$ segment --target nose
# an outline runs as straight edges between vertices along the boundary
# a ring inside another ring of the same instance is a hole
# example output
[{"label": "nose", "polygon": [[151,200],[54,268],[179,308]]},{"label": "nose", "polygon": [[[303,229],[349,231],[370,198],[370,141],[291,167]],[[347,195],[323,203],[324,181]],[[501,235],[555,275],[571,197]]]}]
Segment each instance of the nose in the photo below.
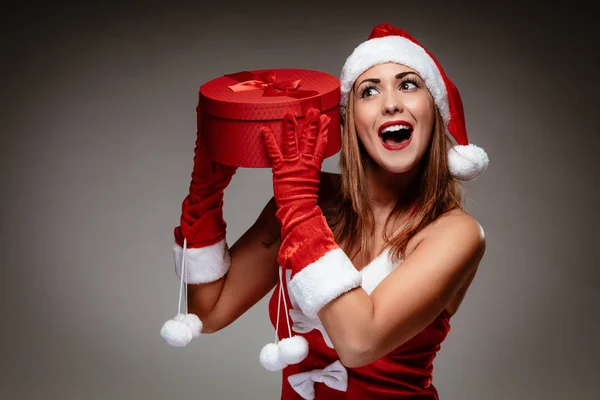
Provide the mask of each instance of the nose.
[{"label": "nose", "polygon": [[384,115],[392,115],[395,113],[402,113],[403,108],[400,97],[397,93],[389,93],[384,96],[383,111]]}]

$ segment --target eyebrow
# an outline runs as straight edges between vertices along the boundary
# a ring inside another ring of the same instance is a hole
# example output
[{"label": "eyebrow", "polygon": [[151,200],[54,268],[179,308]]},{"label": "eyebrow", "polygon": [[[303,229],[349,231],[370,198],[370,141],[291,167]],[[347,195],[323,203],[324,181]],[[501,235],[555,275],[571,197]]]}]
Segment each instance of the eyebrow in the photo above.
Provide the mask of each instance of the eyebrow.
[{"label": "eyebrow", "polygon": [[[395,75],[395,79],[401,79],[407,75],[412,74],[417,75],[420,79],[420,77],[416,72],[410,71],[404,71],[406,72],[397,73],[399,74]],[[356,86],[357,90],[364,82],[366,82],[380,83],[382,81],[380,79],[372,78],[367,78],[360,82],[360,84]]]}]

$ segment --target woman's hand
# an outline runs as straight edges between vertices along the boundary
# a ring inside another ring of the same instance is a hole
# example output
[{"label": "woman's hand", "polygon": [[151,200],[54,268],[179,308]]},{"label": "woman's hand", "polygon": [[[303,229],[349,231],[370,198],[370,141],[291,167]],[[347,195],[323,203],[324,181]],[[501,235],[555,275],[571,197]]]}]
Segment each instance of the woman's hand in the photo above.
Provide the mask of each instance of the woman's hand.
[{"label": "woman's hand", "polygon": [[313,108],[308,111],[304,122],[301,126],[291,114],[285,116],[283,124],[282,146],[281,150],[275,142],[272,132],[266,127],[262,130],[264,145],[272,168],[273,178],[274,197],[278,208],[277,216],[282,224],[282,240],[284,240],[288,233],[301,221],[311,217],[318,208],[317,203],[321,169],[327,144],[328,128],[330,118],[326,115]]}]

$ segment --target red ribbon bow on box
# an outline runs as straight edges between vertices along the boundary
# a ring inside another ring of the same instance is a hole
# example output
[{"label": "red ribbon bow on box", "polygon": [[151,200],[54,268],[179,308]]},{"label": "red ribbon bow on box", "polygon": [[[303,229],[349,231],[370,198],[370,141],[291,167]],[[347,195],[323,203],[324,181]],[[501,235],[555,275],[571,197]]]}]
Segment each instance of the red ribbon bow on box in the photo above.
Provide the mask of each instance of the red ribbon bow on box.
[{"label": "red ribbon bow on box", "polygon": [[284,81],[278,80],[274,71],[268,71],[258,74],[247,71],[237,73],[224,75],[239,82],[239,83],[227,87],[234,92],[239,92],[253,90],[263,90],[262,96],[286,96],[300,99],[318,95],[319,91],[305,90],[300,90],[301,79]]}]

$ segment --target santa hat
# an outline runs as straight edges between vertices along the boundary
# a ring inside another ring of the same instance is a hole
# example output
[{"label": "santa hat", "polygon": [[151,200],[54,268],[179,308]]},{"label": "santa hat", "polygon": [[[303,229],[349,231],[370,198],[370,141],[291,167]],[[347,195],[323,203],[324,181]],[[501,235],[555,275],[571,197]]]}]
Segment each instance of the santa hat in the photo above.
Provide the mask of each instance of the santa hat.
[{"label": "santa hat", "polygon": [[373,29],[367,41],[360,44],[347,59],[341,73],[341,112],[344,119],[349,94],[356,80],[360,75],[373,66],[389,62],[393,62],[405,65],[417,71],[424,81],[432,96],[444,122],[446,133],[451,135],[457,143],[448,151],[448,160],[450,172],[455,178],[465,181],[474,180],[484,173],[487,168],[489,161],[487,154],[482,148],[469,143],[467,136],[465,120],[462,102],[457,88],[444,72],[440,64],[431,53],[406,32],[389,24],[380,24]]}]

